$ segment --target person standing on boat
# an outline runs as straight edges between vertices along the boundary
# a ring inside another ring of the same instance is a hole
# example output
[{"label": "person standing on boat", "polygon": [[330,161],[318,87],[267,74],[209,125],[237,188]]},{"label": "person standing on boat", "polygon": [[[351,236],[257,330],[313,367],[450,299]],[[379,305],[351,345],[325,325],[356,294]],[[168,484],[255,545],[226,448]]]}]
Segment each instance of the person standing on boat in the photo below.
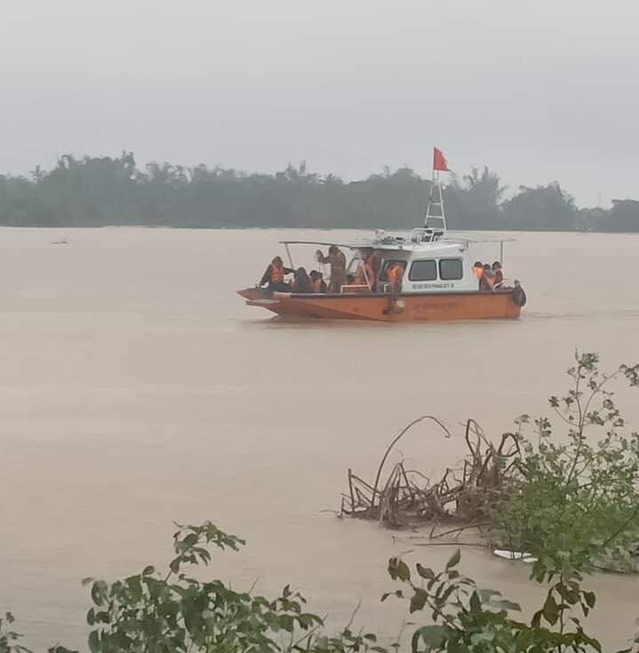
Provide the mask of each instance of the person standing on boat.
[{"label": "person standing on boat", "polygon": [[372,267],[366,258],[362,258],[359,263],[355,276],[355,284],[368,287],[371,292],[374,288],[375,284],[374,272]]},{"label": "person standing on boat", "polygon": [[396,295],[400,293],[404,270],[404,266],[399,262],[396,261],[391,263],[387,271],[387,280],[391,287],[390,294]]},{"label": "person standing on boat", "polygon": [[326,263],[330,264],[330,275],[329,292],[334,293],[340,293],[342,287],[346,282],[346,258],[343,252],[335,245],[331,245],[328,251],[328,255],[324,256],[321,250],[317,250],[316,255],[317,261],[321,263]]},{"label": "person standing on boat", "polygon": [[495,261],[492,266],[492,270],[494,274],[495,280],[494,287],[498,287],[503,283],[504,277],[501,263],[499,261]]},{"label": "person standing on boat", "polygon": [[289,292],[289,285],[284,280],[286,274],[294,273],[293,269],[284,267],[281,257],[276,256],[267,268],[259,284],[261,286],[268,284],[267,289],[271,291],[285,292]]},{"label": "person standing on boat", "polygon": [[[372,248],[365,248],[360,250],[362,258],[366,266],[368,266],[367,271],[370,289],[375,292],[377,288],[377,282],[379,275],[379,271],[381,264],[381,258],[377,252]],[[368,268],[370,268],[370,274],[368,274]]]},{"label": "person standing on boat", "polygon": [[400,298],[401,288],[405,265],[397,261],[390,263],[386,271],[386,277],[390,295],[388,307],[382,311],[385,315],[403,311],[404,303]]}]

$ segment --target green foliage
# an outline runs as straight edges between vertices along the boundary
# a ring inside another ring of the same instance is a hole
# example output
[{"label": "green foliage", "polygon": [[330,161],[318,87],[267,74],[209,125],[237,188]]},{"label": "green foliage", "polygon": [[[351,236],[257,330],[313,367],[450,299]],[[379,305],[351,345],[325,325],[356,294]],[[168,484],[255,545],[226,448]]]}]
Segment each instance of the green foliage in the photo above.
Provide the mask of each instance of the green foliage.
[{"label": "green foliage", "polygon": [[317,615],[304,611],[305,598],[286,585],[279,597],[272,599],[234,590],[219,580],[204,581],[191,577],[184,569],[199,564],[208,565],[211,560],[210,547],[237,551],[245,542],[234,535],[226,534],[209,521],[199,526],[180,526],[174,537],[174,556],[165,575],[159,575],[151,565],[138,574],[109,584],[101,580],[85,579],[91,586],[91,598],[94,604],[87,614],[87,622],[93,629],[89,636],[90,653],[142,653],[153,651],[170,653],[241,652],[271,653],[278,651],[305,651],[317,653],[350,653],[375,648],[375,635],[354,633],[347,627],[339,636],[331,637],[317,633],[323,622]]},{"label": "green foliage", "polygon": [[633,200],[612,200],[613,208],[603,216],[600,224],[606,231],[627,232],[634,232],[639,231],[639,201]]},{"label": "green foliage", "polygon": [[504,210],[507,225],[513,229],[528,229],[550,231],[556,230],[563,231],[570,231],[575,229],[577,222],[577,210],[573,198],[565,192],[556,181],[546,186],[538,186],[534,188],[520,186],[519,193],[505,203]]},{"label": "green foliage", "polygon": [[490,229],[507,228],[501,208],[501,202],[506,189],[502,184],[498,175],[485,166],[481,171],[477,168],[472,168],[470,174],[463,176],[461,183],[457,176],[453,175],[450,185],[446,188],[445,195],[446,211],[449,218],[449,227],[455,229],[466,229],[471,225],[475,229]]},{"label": "green foliage", "polygon": [[[602,651],[601,643],[584,631],[582,621],[596,605],[596,594],[582,588],[583,577],[597,567],[637,568],[639,537],[639,433],[629,433],[610,387],[617,379],[639,388],[639,365],[621,365],[609,373],[600,372],[598,355],[575,353],[575,364],[568,370],[573,386],[564,396],[551,396],[549,405],[568,433],[559,438],[549,417],[535,419],[535,440],[524,435],[529,417],[519,418],[516,437],[522,452],[515,475],[486,500],[488,516],[502,545],[514,550],[530,552],[536,559],[530,578],[547,589],[542,605],[527,619],[517,604],[504,599],[497,590],[482,589],[458,570],[462,554],[457,549],[440,572],[417,563],[413,569],[399,557],[389,559],[388,572],[402,587],[382,596],[384,602],[390,595],[407,602],[410,614],[427,613],[428,622],[417,625],[411,640],[412,652],[443,651],[450,653],[552,653]],[[148,565],[138,574],[111,583],[87,578],[92,604],[87,614],[89,653],[387,653],[374,633],[353,632],[350,624],[335,636],[325,632],[322,618],[305,610],[306,599],[287,585],[275,599],[236,590],[219,580],[203,580],[193,575],[196,567],[212,562],[211,550],[237,551],[246,543],[207,521],[199,526],[179,526],[173,537],[174,556],[163,573]],[[12,630],[14,618],[8,613],[0,619],[0,653],[31,653],[19,643],[21,636]],[[58,645],[49,649],[49,653],[77,653]]]},{"label": "green foliage", "polygon": [[579,615],[587,616],[597,601],[594,593],[582,590],[577,576],[567,580],[561,578],[551,585],[541,608],[536,611],[529,622],[514,618],[510,613],[522,613],[519,605],[502,598],[498,591],[478,588],[474,581],[461,575],[456,568],[460,560],[459,548],[453,555],[441,573],[417,564],[415,578],[406,563],[396,558],[389,560],[389,572],[391,577],[404,583],[409,588],[384,595],[382,601],[392,594],[408,601],[410,613],[428,611],[432,624],[419,627],[413,633],[411,643],[413,653],[432,651],[446,651],[452,653],[487,653],[560,652],[568,650],[576,652],[601,651],[601,643],[585,633]]},{"label": "green foliage", "polygon": [[[272,174],[249,174],[238,170],[200,165],[191,168],[167,163],[151,163],[142,170],[138,168],[132,153],[124,152],[118,157],[84,157],[62,156],[53,170],[44,171],[38,165],[29,178],[0,175],[0,224],[15,226],[62,226],[143,225],[189,227],[243,227],[380,228],[403,229],[417,227],[426,208],[430,182],[408,167],[392,171],[388,168],[363,180],[347,183],[332,174],[322,176],[308,171],[305,163]],[[630,200],[616,203],[611,211],[576,211],[573,200],[556,183],[535,188],[521,187],[515,196],[503,203],[505,189],[496,173],[483,166],[459,178],[453,175],[444,192],[449,227],[455,229],[482,229],[639,230],[637,203]]]},{"label": "green foliage", "polygon": [[278,651],[273,635],[280,632],[293,633],[297,626],[306,631],[322,622],[317,616],[302,612],[303,599],[286,587],[279,598],[272,600],[233,590],[218,580],[203,582],[186,574],[185,567],[211,562],[210,545],[222,550],[237,550],[244,542],[235,536],[224,533],[209,522],[199,526],[180,527],[174,536],[175,558],[169,563],[169,571],[161,577],[151,565],[137,575],[109,584],[101,580],[91,583],[91,596],[94,606],[87,614],[87,622],[93,628],[88,639],[91,653],[114,653],[118,651]]},{"label": "green foliage", "polygon": [[[86,615],[91,629],[88,640],[89,653],[388,653],[374,633],[354,632],[350,624],[335,636],[322,632],[323,622],[318,616],[304,611],[305,599],[286,585],[280,597],[273,599],[234,590],[218,580],[204,581],[191,577],[184,569],[211,562],[210,548],[237,550],[245,543],[236,536],[227,534],[208,521],[199,526],[180,526],[174,537],[174,556],[164,577],[158,574],[153,566],[146,566],[141,573],[110,584],[101,580],[86,579],[93,605]],[[413,571],[401,558],[390,558],[388,565],[389,576],[404,586],[382,596],[382,602],[391,596],[407,601],[410,614],[426,612],[430,623],[418,624],[411,638],[412,652],[443,651],[450,653],[550,653],[602,651],[600,643],[585,632],[581,621],[596,605],[596,594],[582,589],[580,572],[555,569],[548,577],[554,576],[541,607],[526,622],[519,605],[503,598],[499,591],[479,588],[473,580],[462,575],[458,569],[462,554],[458,548],[440,573],[417,563]],[[0,653],[32,653],[16,642],[21,636],[10,629],[14,619],[8,612],[0,622]],[[79,653],[58,645],[49,649],[47,653]],[[401,644],[395,643],[391,647],[399,651]]]},{"label": "green foliage", "polygon": [[568,371],[574,385],[565,396],[549,398],[554,415],[568,430],[565,436],[558,435],[550,418],[542,416],[534,421],[536,436],[533,440],[523,434],[529,419],[526,415],[517,421],[522,452],[518,473],[492,504],[490,515],[502,545],[512,550],[529,552],[538,559],[534,567],[534,575],[540,581],[566,570],[590,571],[596,566],[625,570],[636,570],[639,541],[639,434],[624,432],[625,422],[614,400],[610,385],[615,379],[625,379],[631,387],[639,386],[639,366],[622,365],[607,375],[599,371],[597,354],[575,355],[575,365]]},{"label": "green foliage", "polygon": [[15,620],[11,612],[7,612],[0,619],[0,653],[31,653],[28,649],[17,643],[20,638],[22,638],[22,635],[12,630],[12,625]]}]

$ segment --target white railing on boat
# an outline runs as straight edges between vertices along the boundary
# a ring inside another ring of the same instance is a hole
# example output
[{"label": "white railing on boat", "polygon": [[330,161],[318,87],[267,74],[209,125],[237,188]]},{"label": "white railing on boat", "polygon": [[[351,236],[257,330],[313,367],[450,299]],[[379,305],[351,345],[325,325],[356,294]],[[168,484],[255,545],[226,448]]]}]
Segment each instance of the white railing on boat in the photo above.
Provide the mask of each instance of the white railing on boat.
[{"label": "white railing on boat", "polygon": [[342,285],[340,288],[340,292],[343,294],[357,294],[370,293],[371,291],[370,287],[365,284],[359,285],[352,284],[350,285]]},{"label": "white railing on boat", "polygon": [[440,229],[435,230],[431,227],[421,227],[413,229],[410,233],[410,242],[414,243],[429,242],[433,242],[439,240],[444,235],[444,231]]}]

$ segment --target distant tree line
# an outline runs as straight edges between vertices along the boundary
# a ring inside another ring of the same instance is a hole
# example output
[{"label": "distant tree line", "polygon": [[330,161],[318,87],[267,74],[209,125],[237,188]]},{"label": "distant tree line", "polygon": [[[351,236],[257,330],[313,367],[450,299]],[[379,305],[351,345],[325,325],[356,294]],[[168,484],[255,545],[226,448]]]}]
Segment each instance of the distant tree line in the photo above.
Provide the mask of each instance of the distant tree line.
[{"label": "distant tree line", "polygon": [[[273,174],[260,174],[203,165],[189,168],[178,165],[151,163],[140,171],[132,153],[125,152],[119,157],[86,157],[61,156],[53,170],[45,171],[38,166],[29,177],[0,175],[0,224],[14,226],[68,227],[79,226],[136,225],[215,228],[232,227],[388,228],[403,229],[419,225],[426,208],[430,182],[408,167],[392,170],[388,168],[363,180],[347,182],[332,174],[322,175],[309,172],[304,163]],[[599,208],[579,209],[570,195],[556,182],[534,187],[520,186],[515,194],[506,200],[504,187],[496,173],[485,167],[460,177],[452,176],[443,190],[449,229],[593,231],[639,231],[639,200],[614,200],[610,211]]]}]

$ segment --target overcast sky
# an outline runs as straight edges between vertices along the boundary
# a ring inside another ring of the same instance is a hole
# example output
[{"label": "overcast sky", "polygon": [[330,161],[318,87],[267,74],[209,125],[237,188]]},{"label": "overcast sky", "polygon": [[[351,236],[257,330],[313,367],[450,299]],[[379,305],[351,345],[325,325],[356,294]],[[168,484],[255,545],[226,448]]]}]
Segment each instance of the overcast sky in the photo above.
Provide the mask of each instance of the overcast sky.
[{"label": "overcast sky", "polygon": [[472,166],[489,165],[513,188],[559,180],[582,206],[627,197],[639,198],[639,1],[630,0],[107,0],[0,0],[0,172],[25,173],[38,164],[50,167],[61,153],[112,155],[132,149],[139,163],[155,160],[193,165],[200,162],[255,171],[274,171],[304,159],[313,171],[360,179],[384,166],[410,165],[425,175],[430,170],[432,145],[440,146],[454,169],[462,175]]}]

